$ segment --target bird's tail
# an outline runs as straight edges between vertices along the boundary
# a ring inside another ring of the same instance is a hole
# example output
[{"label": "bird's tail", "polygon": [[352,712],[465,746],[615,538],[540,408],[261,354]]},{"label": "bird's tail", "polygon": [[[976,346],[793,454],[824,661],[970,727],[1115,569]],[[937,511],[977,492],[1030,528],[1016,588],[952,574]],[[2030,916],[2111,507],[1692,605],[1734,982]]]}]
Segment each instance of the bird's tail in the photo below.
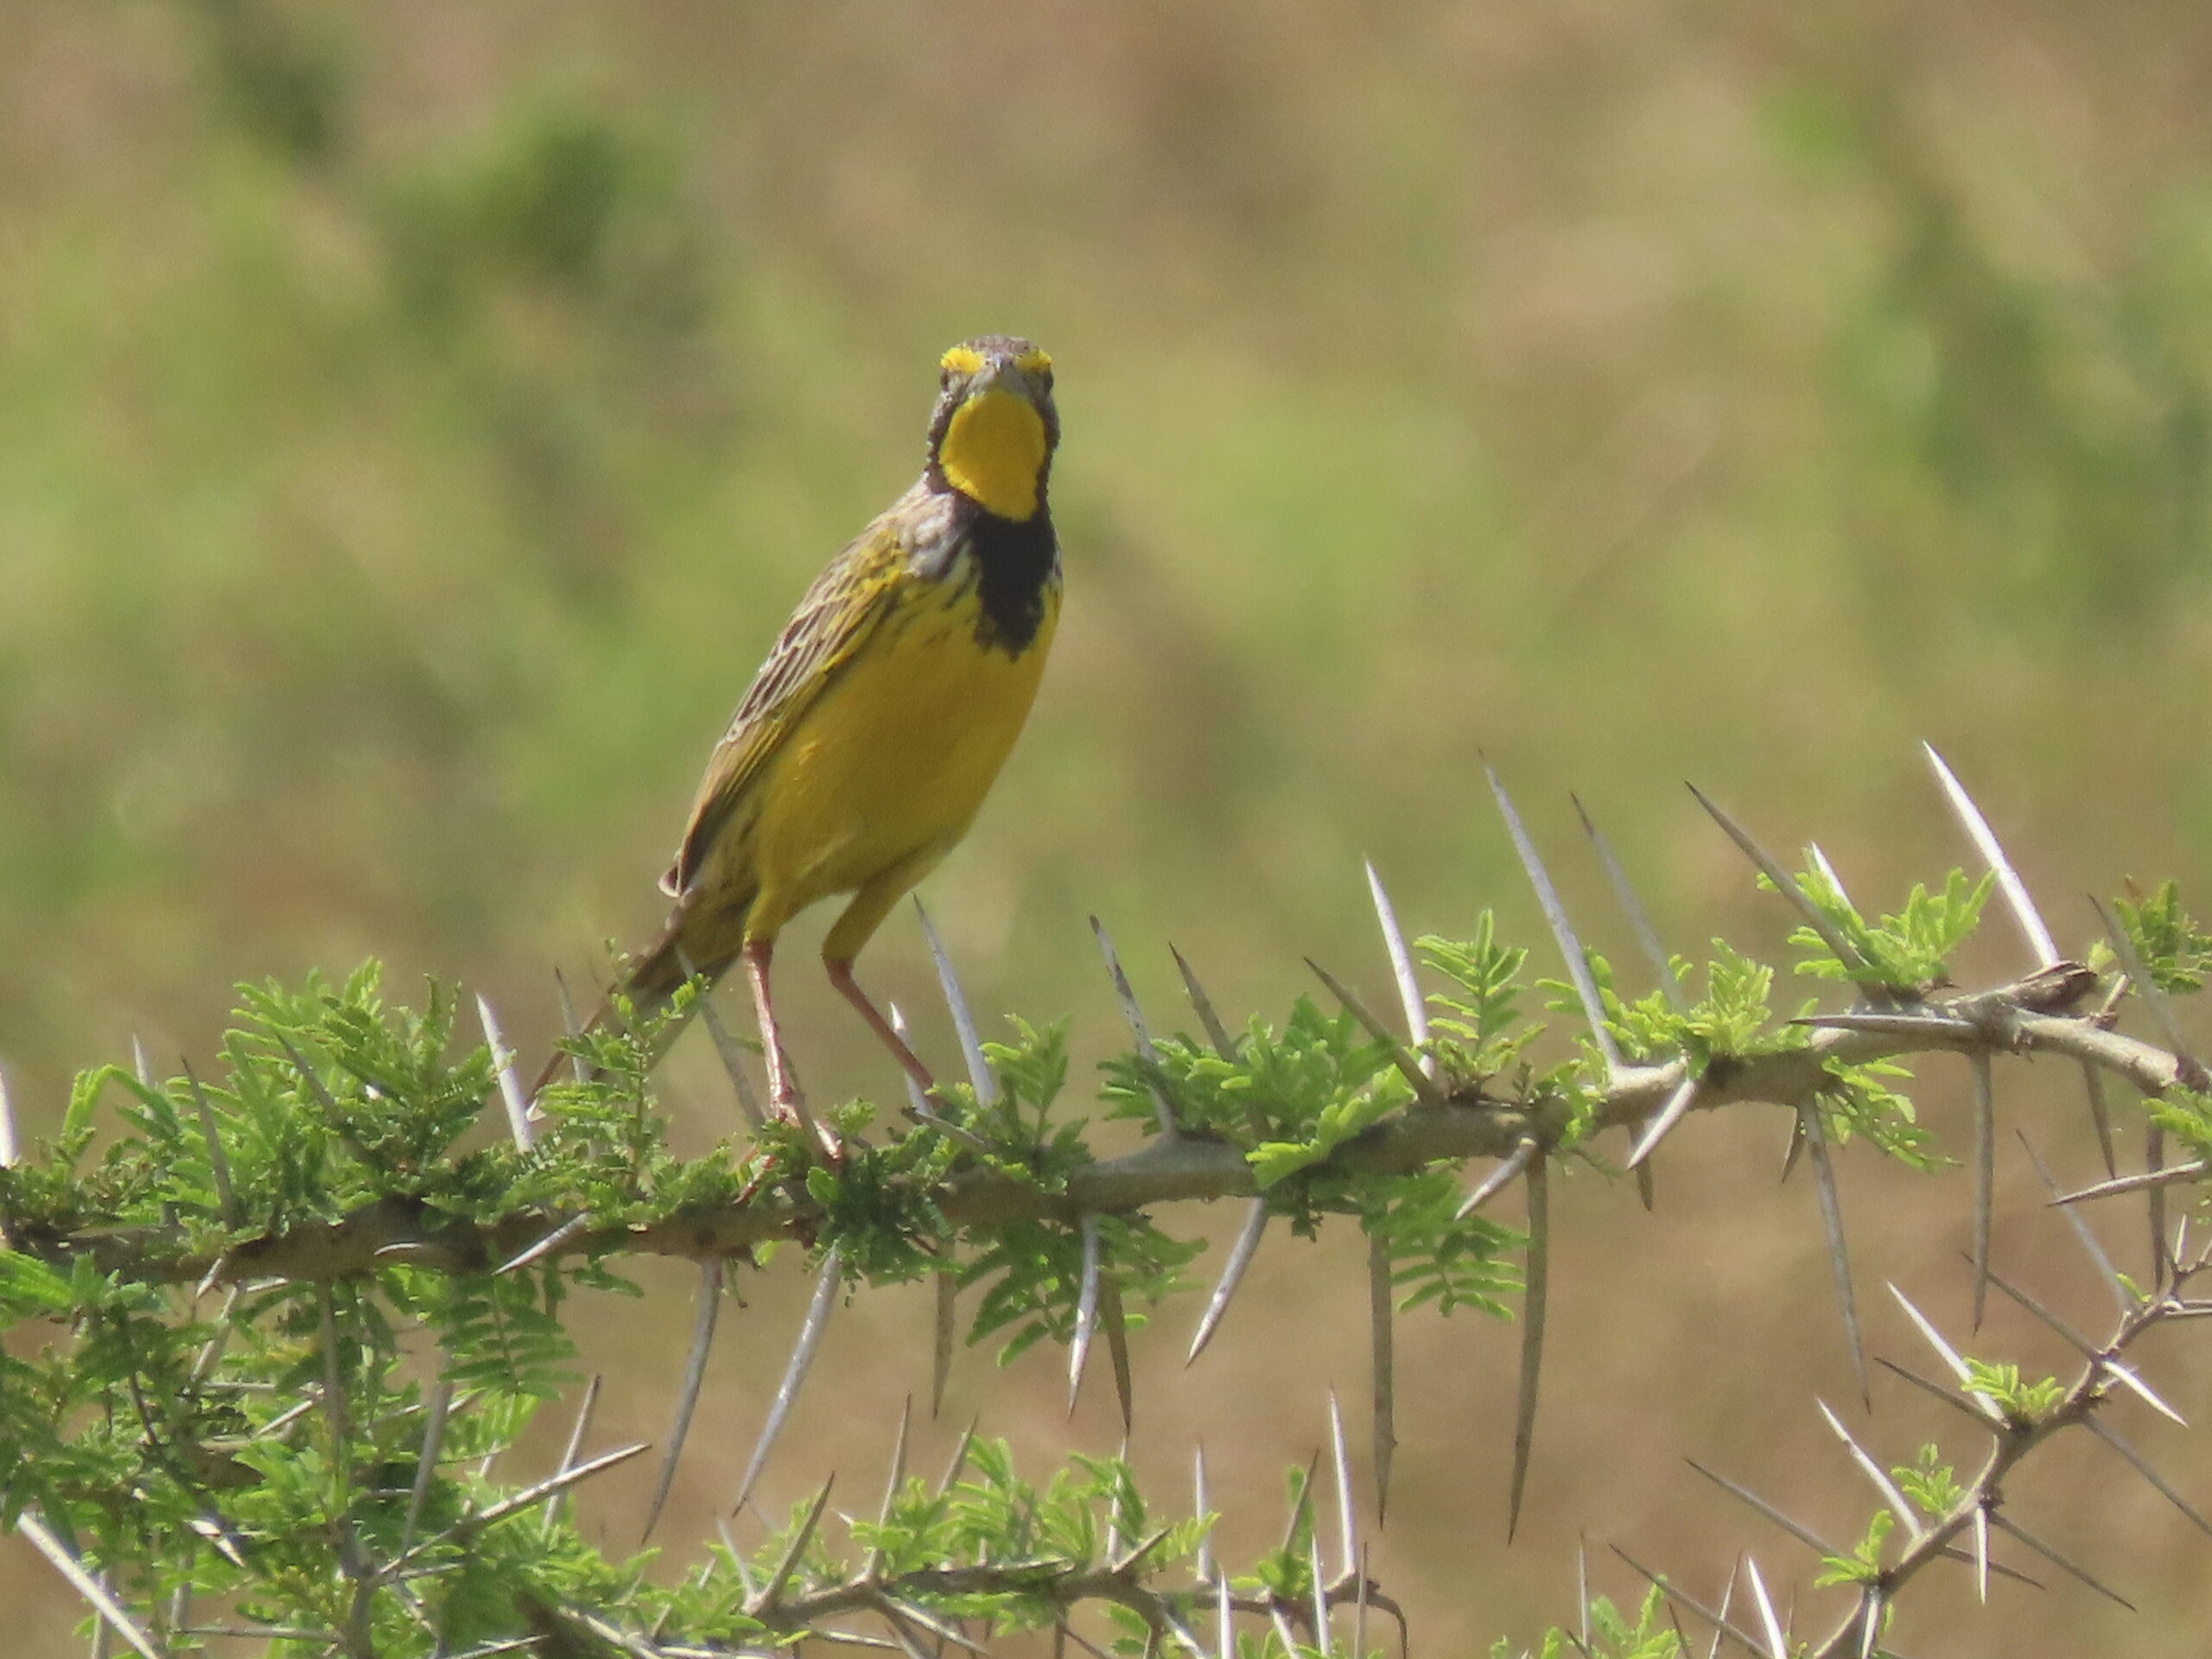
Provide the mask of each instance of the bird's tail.
[{"label": "bird's tail", "polygon": [[[685,981],[696,973],[711,987],[738,957],[741,940],[734,932],[726,940],[699,926],[680,905],[656,939],[632,961],[618,992],[632,1004],[632,1017],[641,1024],[664,1014]],[[587,1033],[603,1030],[615,1020],[615,992],[608,994],[583,1027]],[[556,1050],[539,1075],[532,1092],[542,1090],[571,1064],[569,1056]],[[656,1062],[688,1021],[679,1020],[664,1027],[656,1040]]]}]

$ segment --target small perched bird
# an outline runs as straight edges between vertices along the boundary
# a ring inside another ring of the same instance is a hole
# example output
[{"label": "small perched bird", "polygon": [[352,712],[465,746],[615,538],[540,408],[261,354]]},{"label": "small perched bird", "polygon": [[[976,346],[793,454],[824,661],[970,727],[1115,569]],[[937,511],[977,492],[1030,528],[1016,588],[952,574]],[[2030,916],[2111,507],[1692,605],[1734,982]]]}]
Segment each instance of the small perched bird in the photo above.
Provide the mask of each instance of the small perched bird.
[{"label": "small perched bird", "polygon": [[929,1071],[855,982],[854,959],[896,903],[964,836],[1014,743],[1033,702],[1060,607],[1061,570],[1046,492],[1058,430],[1050,357],[1027,340],[988,334],[945,352],[922,477],[845,549],[806,590],[712,754],[676,856],[661,885],[675,903],[662,932],[632,964],[623,990],[645,1007],[664,1002],[692,972],[711,982],[741,958],[750,983],[776,1105],[790,1114],[799,1090],[779,1033],[769,980],[779,930],[799,912],[831,895],[852,895],[823,945],[828,976],[920,1087],[934,1087]]}]

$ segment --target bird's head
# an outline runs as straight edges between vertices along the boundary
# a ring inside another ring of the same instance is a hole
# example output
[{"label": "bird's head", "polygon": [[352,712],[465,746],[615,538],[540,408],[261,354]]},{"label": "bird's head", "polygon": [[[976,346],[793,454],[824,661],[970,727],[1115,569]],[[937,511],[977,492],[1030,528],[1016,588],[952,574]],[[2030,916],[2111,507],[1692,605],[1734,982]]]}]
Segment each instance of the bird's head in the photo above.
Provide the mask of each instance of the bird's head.
[{"label": "bird's head", "polygon": [[1052,369],[1050,356],[1026,339],[986,334],[948,349],[942,359],[941,390],[929,431],[930,466],[932,474],[996,517],[1020,522],[1039,512],[1059,424],[1052,397]]}]

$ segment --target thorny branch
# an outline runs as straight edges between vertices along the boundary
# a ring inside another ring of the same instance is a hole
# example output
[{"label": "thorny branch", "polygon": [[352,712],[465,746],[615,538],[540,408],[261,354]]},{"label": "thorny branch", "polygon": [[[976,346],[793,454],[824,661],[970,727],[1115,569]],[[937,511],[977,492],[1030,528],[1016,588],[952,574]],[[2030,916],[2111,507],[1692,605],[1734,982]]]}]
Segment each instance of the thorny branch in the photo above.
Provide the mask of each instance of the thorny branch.
[{"label": "thorny branch", "polygon": [[[2054,1403],[2032,1412],[2004,1404],[1972,1387],[1967,1364],[1916,1309],[1906,1308],[1961,1386],[1955,1395],[1891,1363],[1891,1371],[1936,1394],[1981,1425],[1992,1440],[1980,1468],[1940,1513],[1924,1518],[1912,1513],[1879,1471],[1853,1444],[1852,1451],[1882,1484],[1886,1500],[1906,1525],[1905,1541],[1895,1560],[1859,1579],[1857,1605],[1824,1639],[1791,1650],[1808,1659],[1850,1659],[1878,1651],[1882,1622],[1901,1588],[1938,1560],[1964,1560],[1975,1567],[1985,1586],[1991,1572],[2018,1576],[1988,1559],[1988,1527],[1993,1523],[2051,1564],[2116,1601],[2120,1598],[2001,1513],[2005,1480],[2029,1454],[2067,1429],[2080,1427],[2095,1432],[2202,1529],[2212,1534],[2212,1526],[2168,1487],[2113,1433],[2094,1419],[2097,1408],[2120,1391],[2134,1392],[2169,1415],[2172,1413],[2120,1363],[2143,1335],[2162,1323],[2212,1314],[2212,1302],[2189,1300],[2183,1294],[2191,1279],[2212,1265],[2212,1247],[2177,1267],[2159,1293],[2136,1300],[2102,1346],[2092,1346],[2028,1297],[1998,1281],[2000,1287],[2084,1351],[2081,1371]],[[1754,1494],[1708,1470],[1702,1472],[1801,1540],[1825,1551],[1827,1547]],[[1712,1622],[1720,1620],[1657,1577],[1652,1579],[1667,1594]],[[1959,1547],[1962,1534],[1974,1534],[1971,1554]]]},{"label": "thorny branch", "polygon": [[[1693,1110],[1759,1103],[1795,1109],[1835,1086],[1830,1068],[1925,1052],[2065,1056],[2122,1077],[2147,1096],[2158,1096],[2180,1081],[2183,1065],[2173,1054],[2071,1013],[2099,982],[2088,968],[2063,963],[2005,986],[1863,1014],[1817,1019],[1803,1047],[1712,1063],[1701,1082]],[[53,1261],[89,1251],[100,1266],[172,1282],[330,1280],[364,1275],[396,1255],[415,1265],[473,1273],[511,1261],[574,1219],[534,1211],[483,1224],[439,1214],[401,1198],[385,1198],[332,1223],[308,1223],[243,1243],[215,1258],[182,1252],[160,1228],[9,1242]],[[931,1196],[948,1224],[982,1230],[1038,1218],[1075,1224],[1085,1214],[1253,1193],[1257,1185],[1243,1151],[1225,1142],[1185,1135],[1076,1169],[1058,1192],[995,1169],[957,1171]],[[1344,1173],[1412,1173],[1437,1162],[1509,1156],[1527,1138],[1554,1145],[1568,1127],[1563,1105],[1462,1090],[1392,1117],[1334,1149],[1326,1166]],[[579,1229],[555,1253],[627,1253],[702,1258],[727,1255],[768,1240],[809,1235],[822,1217],[819,1206],[779,1186],[744,1201],[627,1229]],[[1594,1116],[1599,1128],[1635,1129],[1668,1102],[1688,1073],[1680,1058],[1660,1065],[1622,1065],[1604,1090]]]},{"label": "thorny branch", "polygon": [[[1466,1080],[1489,1066],[1438,1065],[1446,1048],[1414,1052],[1334,979],[1315,970],[1368,1036],[1382,1046],[1413,1096],[1348,1138],[1313,1145],[1314,1176],[1408,1176],[1478,1157],[1503,1160],[1459,1210],[1462,1219],[1492,1191],[1525,1172],[1531,1205],[1521,1408],[1516,1421],[1514,1514],[1526,1471],[1540,1349],[1546,1161],[1552,1154],[1583,1154],[1597,1132],[1625,1130],[1633,1169],[1684,1110],[1766,1103],[1792,1113],[1832,1200],[1816,1104],[1847,1086],[1844,1073],[1877,1062],[1931,1052],[1972,1058],[1978,1074],[1977,1164],[1986,1171],[1993,1127],[1989,1065],[1997,1058],[2054,1054],[2080,1066],[2089,1080],[2120,1077],[2149,1101],[2205,1082],[2151,975],[2123,929],[2106,917],[2122,972],[2101,1007],[2080,1008],[2103,978],[2087,965],[2063,961],[1973,804],[1936,762],[2035,950],[2036,972],[1981,992],[1939,995],[1846,912],[1843,924],[1823,907],[1841,898],[1840,884],[1817,849],[1802,886],[1707,802],[1708,807],[1860,988],[1852,1010],[1796,1020],[1796,1041],[1749,1053],[1638,1065],[1624,1058],[1604,995],[1503,787],[1491,779],[1604,1062],[1567,1087],[1522,1068],[1521,1093],[1502,1089],[1498,1077]],[[781,1169],[773,1150],[739,1197],[625,1226],[606,1225],[575,1204],[544,1203],[471,1222],[419,1199],[395,1197],[362,1205],[334,1222],[289,1223],[215,1253],[195,1250],[176,1225],[38,1228],[0,1217],[0,1243],[53,1264],[81,1263],[141,1283],[305,1287],[320,1300],[326,1373],[321,1396],[335,1442],[347,1438],[330,1287],[395,1262],[455,1274],[505,1274],[541,1260],[588,1255],[653,1254],[691,1257],[715,1272],[727,1257],[778,1238],[817,1243],[834,1225],[824,1189]],[[1217,1602],[1223,1652],[1230,1650],[1230,1618],[1264,1618],[1287,1652],[1303,1630],[1327,1655],[1332,1611],[1351,1605],[1362,1633],[1369,1605],[1403,1619],[1369,1577],[1351,1522],[1351,1480],[1339,1418],[1335,1422],[1341,1568],[1325,1582],[1317,1531],[1287,1580],[1266,1578],[1259,1593],[1233,1592],[1201,1545],[1195,1582],[1169,1591],[1147,1560],[1173,1529],[1137,1540],[1106,1520],[1103,1555],[1072,1551],[1058,1557],[1032,1554],[1026,1510],[1011,1553],[881,1572],[880,1549],[851,1577],[825,1580],[819,1561],[791,1585],[830,1496],[826,1486],[788,1540],[764,1586],[734,1555],[746,1613],[784,1643],[802,1634],[910,1654],[928,1637],[979,1652],[963,1632],[917,1604],[1007,1597],[1042,1609],[1058,1637],[1099,1651],[1067,1625],[1078,1606],[1107,1602],[1135,1617],[1148,1655],[1178,1649],[1204,1655],[1185,1621]],[[2147,1189],[2154,1209],[2154,1291],[2140,1294],[2105,1267],[2123,1309],[2119,1329],[2095,1348],[1988,1269],[1986,1173],[1977,1185],[1976,1317],[1990,1285],[2031,1309],[2085,1356],[2070,1387],[1994,1388],[1909,1304],[1906,1310],[1959,1381],[1957,1394],[1889,1368],[1947,1399],[1993,1436],[1974,1479],[1948,1502],[1913,1487],[1927,1512],[1915,1512],[1896,1484],[1824,1407],[1832,1427],[1904,1528],[1897,1558],[1879,1563],[1880,1530],[1852,1564],[1831,1554],[1829,1581],[1850,1582],[1859,1591],[1851,1615],[1824,1642],[1794,1649],[1754,1567],[1750,1569],[1764,1638],[1746,1637],[1723,1605],[1716,1615],[1654,1578],[1665,1592],[1756,1651],[1839,1658],[1878,1650],[1881,1630],[1897,1592],[1936,1558],[1973,1562],[1985,1586],[1991,1573],[2020,1576],[1988,1560],[1993,1525],[2101,1593],[2113,1595],[2000,1512],[2008,1474],[2039,1444],[2082,1425],[2108,1443],[2202,1530],[2212,1529],[2104,1423],[2094,1410],[2116,1387],[2173,1414],[2120,1360],[2156,1323],[2212,1313],[2212,1302],[2183,1298],[2190,1279],[2212,1263],[2212,1248],[2184,1265],[2180,1240],[2168,1247],[2158,1211],[2164,1184],[2201,1175],[2212,1160],[2113,1180],[2075,1198]],[[1178,1120],[1160,1062],[1103,929],[1098,930],[1161,1133],[1141,1151],[1122,1157],[1062,1165],[1049,1183],[1025,1173],[1026,1147],[939,1118],[917,1099],[914,1120],[944,1138],[946,1152],[928,1152],[930,1178],[893,1177],[950,1230],[983,1233],[1047,1221],[1081,1232],[1086,1243],[1075,1374],[1095,1319],[1119,1338],[1119,1286],[1098,1274],[1099,1219],[1163,1204],[1243,1195],[1261,1190],[1247,1149]],[[371,1596],[387,1583],[418,1625],[429,1629],[406,1562],[454,1533],[452,1527],[378,1571],[340,1540],[346,1575],[355,1583],[341,1633],[302,1633],[329,1646],[371,1650]],[[1378,1233],[1370,1264],[1376,1275],[1376,1478],[1382,1491],[1389,1448],[1389,1253]],[[837,1292],[839,1243],[831,1243],[808,1320],[752,1468],[757,1471]],[[616,1628],[587,1606],[544,1608],[550,1624],[635,1656],[708,1652],[658,1644],[658,1624],[643,1636]],[[1421,1044],[1425,1013],[1380,879],[1369,871],[1408,1027]],[[979,1103],[989,1106],[998,1087],[941,948],[936,951]],[[571,1467],[552,1480],[496,1503],[473,1517],[483,1526],[545,1499],[637,1448]],[[533,1135],[490,1009],[481,1009],[516,1141],[526,1153]],[[2165,1046],[2126,1038],[2110,1028],[2113,1004],[2125,988],[2140,988]],[[1830,1246],[1856,1359],[1859,1357],[1839,1217],[1829,1214]],[[232,1215],[220,1150],[204,1098],[194,1085],[221,1209]],[[1685,1014],[1681,985],[1646,924],[1639,931],[1676,1013]],[[303,1083],[333,1117],[340,1110],[298,1048],[276,1033]],[[1238,1058],[1182,959],[1176,958],[1218,1052]],[[1713,1477],[1801,1540],[1820,1541],[1743,1488]],[[406,1533],[412,1535],[436,1440],[428,1433]],[[879,1618],[892,1639],[830,1628],[827,1620]],[[1312,1469],[1294,1504],[1291,1536],[1311,1522]],[[702,1369],[711,1335],[712,1281],[691,1369]],[[0,1161],[12,1161],[14,1135],[0,1096]],[[1255,1205],[1245,1234],[1253,1243],[1266,1221],[1266,1198]],[[1216,1302],[1225,1303],[1239,1269],[1233,1262]],[[662,1488],[672,1473],[680,1430],[664,1464]],[[677,1421],[688,1419],[697,1381],[688,1386]],[[1284,1594],[1283,1584],[1306,1580],[1303,1593]]]}]

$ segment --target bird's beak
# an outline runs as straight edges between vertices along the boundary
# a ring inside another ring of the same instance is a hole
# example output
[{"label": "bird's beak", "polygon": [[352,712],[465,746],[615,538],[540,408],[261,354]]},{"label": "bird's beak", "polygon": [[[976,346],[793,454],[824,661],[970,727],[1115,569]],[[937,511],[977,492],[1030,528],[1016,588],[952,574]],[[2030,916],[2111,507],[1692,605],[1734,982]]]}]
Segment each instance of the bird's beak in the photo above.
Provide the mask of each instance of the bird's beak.
[{"label": "bird's beak", "polygon": [[972,377],[968,388],[968,397],[972,398],[994,391],[1002,392],[1027,402],[1033,399],[1032,391],[1012,356],[1001,354],[987,358],[982,369]]}]

